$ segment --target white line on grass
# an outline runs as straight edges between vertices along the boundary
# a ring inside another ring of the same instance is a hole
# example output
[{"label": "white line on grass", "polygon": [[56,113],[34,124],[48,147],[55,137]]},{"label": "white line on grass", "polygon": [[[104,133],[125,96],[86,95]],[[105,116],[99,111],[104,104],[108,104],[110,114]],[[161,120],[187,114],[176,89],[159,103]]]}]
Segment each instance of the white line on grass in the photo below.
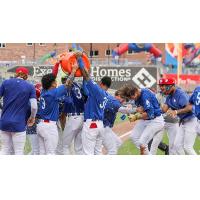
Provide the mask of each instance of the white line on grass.
[{"label": "white line on grass", "polygon": [[130,135],[132,131],[130,131],[120,136],[120,138],[126,137],[126,136]]}]

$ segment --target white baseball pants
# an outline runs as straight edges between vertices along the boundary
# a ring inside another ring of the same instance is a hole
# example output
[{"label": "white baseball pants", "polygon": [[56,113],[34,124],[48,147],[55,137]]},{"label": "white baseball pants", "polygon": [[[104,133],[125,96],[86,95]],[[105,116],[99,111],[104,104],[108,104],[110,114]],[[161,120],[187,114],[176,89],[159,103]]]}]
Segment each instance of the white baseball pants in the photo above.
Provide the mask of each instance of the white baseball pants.
[{"label": "white baseball pants", "polygon": [[186,155],[184,154],[192,155],[196,155],[196,153],[193,147],[194,145],[197,134],[196,135],[197,119],[196,117],[193,118],[181,124],[177,132],[177,134],[174,143],[175,150],[176,154],[181,155]]},{"label": "white baseball pants", "polygon": [[37,134],[28,134],[27,136],[30,142],[31,146],[31,150],[30,155],[39,155],[39,139]]},{"label": "white baseball pants", "polygon": [[140,148],[141,146],[145,147],[145,155],[151,154],[150,153],[148,149],[148,144],[152,138],[162,131],[163,131],[164,125],[164,120],[162,116],[159,116],[152,120],[139,120],[134,127],[132,131],[132,133],[130,137],[133,142],[136,146],[136,147]]},{"label": "white baseball pants", "polygon": [[59,155],[63,155],[63,132],[60,121],[59,119],[57,123],[58,135],[58,143],[56,149],[56,154]]},{"label": "white baseball pants", "polygon": [[45,122],[40,122],[37,126],[37,132],[39,139],[39,147],[40,155],[51,154],[55,155],[54,154],[56,153],[56,149],[58,142],[58,131],[56,123],[57,122],[51,121],[49,123]]},{"label": "white baseball pants", "polygon": [[12,151],[14,151],[14,154],[17,155],[22,155],[24,154],[24,150],[26,139],[26,132],[11,132],[1,131],[1,146],[2,146],[0,154],[4,155],[8,155],[12,154]]},{"label": "white baseball pants", "polygon": [[82,151],[82,141],[81,134],[83,127],[84,118],[83,115],[80,115],[76,116],[71,116],[69,117],[64,130],[63,135],[63,151],[64,155],[69,155],[70,153],[70,148],[73,141],[74,139],[74,146],[75,154],[79,155],[83,154]]},{"label": "white baseball pants", "polygon": [[200,120],[197,120],[196,133],[197,131],[198,136],[200,136]]},{"label": "white baseball pants", "polygon": [[102,137],[103,145],[107,151],[107,154],[110,155],[116,155],[120,146],[121,146],[122,142],[120,138],[113,132],[112,128],[108,127],[105,127],[103,132],[102,130]]},{"label": "white baseball pants", "polygon": [[98,155],[100,154],[99,149],[100,145],[102,145],[102,139],[101,135],[104,130],[103,122],[101,121],[93,121],[90,119],[89,119],[84,122],[81,137],[82,135],[82,144],[83,154],[88,155]]},{"label": "white baseball pants", "polygon": [[150,154],[152,155],[156,155],[157,153],[158,147],[163,138],[164,132],[164,130],[162,130],[158,132],[153,138],[153,139],[150,150]]},{"label": "white baseball pants", "polygon": [[179,130],[179,123],[165,123],[165,129],[167,132],[168,137],[169,141],[169,155],[173,155],[176,154],[175,145],[175,139],[177,134]]},{"label": "white baseball pants", "polygon": [[[169,141],[169,155],[173,155],[175,154],[174,143],[177,132],[179,129],[179,124],[177,123],[171,123],[165,122],[164,129],[165,131],[166,129]],[[159,145],[162,140],[164,133],[164,131],[161,131],[159,132],[154,136],[153,141],[151,145],[150,153],[153,155],[156,155],[157,151]]]}]

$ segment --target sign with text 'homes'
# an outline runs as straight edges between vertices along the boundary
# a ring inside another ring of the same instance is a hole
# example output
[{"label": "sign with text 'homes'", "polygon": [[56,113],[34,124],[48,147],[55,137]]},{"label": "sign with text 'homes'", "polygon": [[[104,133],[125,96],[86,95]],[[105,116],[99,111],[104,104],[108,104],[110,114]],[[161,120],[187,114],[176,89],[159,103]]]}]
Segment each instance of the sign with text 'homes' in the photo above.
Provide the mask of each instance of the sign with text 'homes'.
[{"label": "sign with text 'homes'", "polygon": [[91,68],[91,76],[94,81],[99,82],[103,76],[108,76],[112,78],[112,83],[111,88],[114,89],[118,89],[123,85],[127,83],[132,83],[137,86],[141,88],[147,87],[150,88],[156,88],[157,86],[157,68],[148,66],[142,67],[120,67],[116,66],[116,67],[107,66],[105,67],[95,66]]}]

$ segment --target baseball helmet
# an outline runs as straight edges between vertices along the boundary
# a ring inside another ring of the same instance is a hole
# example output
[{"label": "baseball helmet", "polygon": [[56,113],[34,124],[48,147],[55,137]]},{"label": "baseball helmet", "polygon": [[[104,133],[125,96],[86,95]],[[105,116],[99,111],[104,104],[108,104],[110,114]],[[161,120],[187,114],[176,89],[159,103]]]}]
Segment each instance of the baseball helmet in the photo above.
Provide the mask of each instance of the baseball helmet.
[{"label": "baseball helmet", "polygon": [[174,85],[175,84],[175,80],[172,78],[161,78],[159,81],[159,85]]}]

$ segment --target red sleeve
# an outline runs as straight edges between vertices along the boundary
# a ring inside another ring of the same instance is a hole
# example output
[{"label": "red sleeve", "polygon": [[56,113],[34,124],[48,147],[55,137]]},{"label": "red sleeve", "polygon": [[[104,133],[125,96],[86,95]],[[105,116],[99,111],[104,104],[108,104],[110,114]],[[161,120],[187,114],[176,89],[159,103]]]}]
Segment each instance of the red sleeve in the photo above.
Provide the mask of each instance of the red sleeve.
[{"label": "red sleeve", "polygon": [[58,62],[54,65],[52,73],[56,76],[57,76],[58,72],[58,67],[59,69],[60,62]]}]

